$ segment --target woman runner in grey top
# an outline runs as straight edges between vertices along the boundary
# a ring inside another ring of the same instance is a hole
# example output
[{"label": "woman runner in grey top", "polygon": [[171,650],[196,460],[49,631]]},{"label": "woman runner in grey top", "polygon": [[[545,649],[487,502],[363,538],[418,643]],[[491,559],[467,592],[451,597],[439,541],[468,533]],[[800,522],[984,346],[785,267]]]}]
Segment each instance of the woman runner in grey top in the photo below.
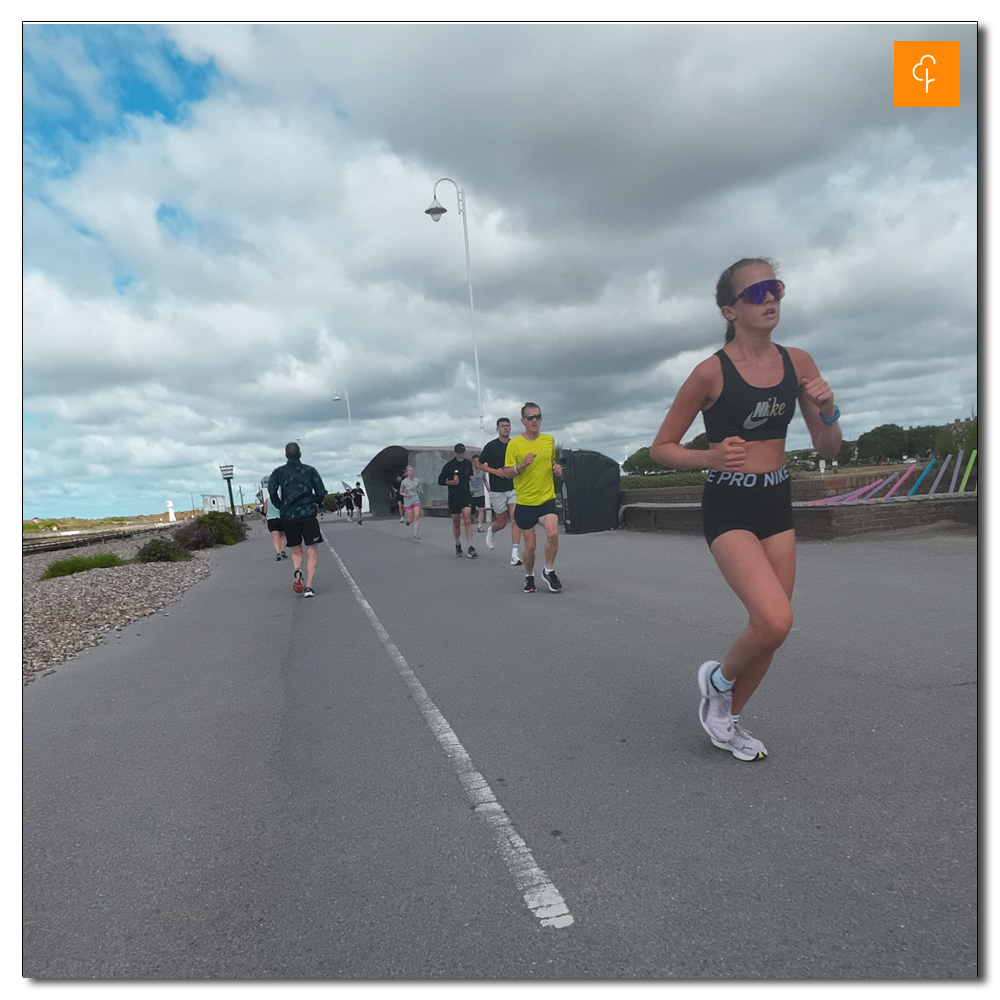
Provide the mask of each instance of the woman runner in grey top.
[{"label": "woman runner in grey top", "polygon": [[407,519],[407,523],[413,527],[414,540],[419,541],[419,527],[420,509],[419,494],[422,490],[422,482],[414,476],[413,466],[407,466],[406,476],[399,485],[399,491],[403,498],[404,513]]}]

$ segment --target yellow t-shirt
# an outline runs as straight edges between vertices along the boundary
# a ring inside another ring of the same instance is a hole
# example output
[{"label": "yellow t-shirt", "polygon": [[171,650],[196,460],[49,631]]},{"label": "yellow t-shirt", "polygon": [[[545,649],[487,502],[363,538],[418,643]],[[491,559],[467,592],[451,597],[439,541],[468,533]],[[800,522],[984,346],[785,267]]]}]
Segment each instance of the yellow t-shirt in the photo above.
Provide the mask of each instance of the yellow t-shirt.
[{"label": "yellow t-shirt", "polygon": [[552,467],[554,459],[555,440],[551,435],[540,433],[537,439],[530,441],[525,440],[523,436],[514,437],[508,442],[504,464],[508,467],[518,464],[530,453],[535,453],[535,458],[531,464],[523,468],[522,472],[513,478],[513,487],[516,493],[518,505],[538,506],[556,497]]}]

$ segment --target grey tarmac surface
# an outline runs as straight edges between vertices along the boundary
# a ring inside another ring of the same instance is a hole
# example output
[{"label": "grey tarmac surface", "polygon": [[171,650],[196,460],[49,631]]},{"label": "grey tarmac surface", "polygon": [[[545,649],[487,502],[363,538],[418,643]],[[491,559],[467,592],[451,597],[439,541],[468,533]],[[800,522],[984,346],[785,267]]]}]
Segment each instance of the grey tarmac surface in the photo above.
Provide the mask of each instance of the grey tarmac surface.
[{"label": "grey tarmac surface", "polygon": [[478,560],[455,558],[449,522],[425,518],[419,544],[397,520],[355,524],[327,516],[323,533],[574,916],[570,927],[544,927],[526,905],[483,817],[472,809],[453,768],[325,544],[312,600],[291,593],[291,561],[277,563],[261,525],[244,544],[213,553],[213,574],[165,608],[23,689],[23,975],[41,979],[758,979],[952,979],[978,975],[977,744],[977,537],[966,530],[908,531],[830,542],[800,542],[795,628],[742,718],[771,752],[766,762],[744,763],[713,747],[697,723],[697,666],[722,656],[744,616],[699,537],[621,532],[562,536],[557,566],[565,591],[524,595],[522,571],[509,566],[509,532],[491,553],[477,533]]}]

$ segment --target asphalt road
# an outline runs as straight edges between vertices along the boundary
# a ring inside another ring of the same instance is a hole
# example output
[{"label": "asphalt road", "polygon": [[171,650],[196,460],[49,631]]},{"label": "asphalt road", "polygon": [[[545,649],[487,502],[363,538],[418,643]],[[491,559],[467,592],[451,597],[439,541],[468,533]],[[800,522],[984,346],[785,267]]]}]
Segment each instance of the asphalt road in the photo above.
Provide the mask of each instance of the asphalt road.
[{"label": "asphalt road", "polygon": [[247,542],[212,554],[214,572],[165,609],[23,689],[24,975],[31,978],[284,979],[881,979],[968,978],[978,975],[977,750],[977,538],[967,530],[902,532],[831,542],[800,542],[795,628],[742,718],[771,751],[767,761],[746,764],[713,747],[697,723],[697,666],[724,653],[744,618],[699,537],[621,532],[563,536],[557,564],[565,590],[524,595],[521,571],[509,566],[509,533],[492,553],[477,534],[478,560],[455,558],[449,522],[427,518],[418,544],[396,520],[354,524],[327,516],[314,600],[292,594],[290,561],[278,564],[260,524]]}]

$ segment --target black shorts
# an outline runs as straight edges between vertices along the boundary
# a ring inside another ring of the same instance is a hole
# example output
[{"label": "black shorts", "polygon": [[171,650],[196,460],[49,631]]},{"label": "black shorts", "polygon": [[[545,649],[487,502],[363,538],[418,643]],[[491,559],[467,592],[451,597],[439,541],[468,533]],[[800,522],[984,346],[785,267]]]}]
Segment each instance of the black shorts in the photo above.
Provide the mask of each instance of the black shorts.
[{"label": "black shorts", "polygon": [[463,497],[459,496],[454,498],[449,494],[448,506],[451,514],[461,514],[464,508],[472,508],[472,499],[468,496]]},{"label": "black shorts", "polygon": [[279,519],[267,519],[267,528],[269,532],[283,532],[283,522]]},{"label": "black shorts", "polygon": [[558,514],[555,497],[540,505],[525,505],[519,502],[515,505],[514,520],[518,527],[523,530],[531,530],[543,515]]},{"label": "black shorts", "polygon": [[752,533],[761,540],[794,528],[792,509],[790,477],[786,465],[772,472],[759,474],[729,473],[712,470],[707,473],[702,502],[703,531],[709,547],[721,535],[730,530],[744,530]]},{"label": "black shorts", "polygon": [[473,509],[485,509],[485,496],[473,496],[471,499],[471,505]]},{"label": "black shorts", "polygon": [[283,529],[285,534],[287,547],[294,548],[303,544],[310,546],[318,544],[323,541],[317,518],[313,516],[302,520],[290,521],[283,521]]}]

